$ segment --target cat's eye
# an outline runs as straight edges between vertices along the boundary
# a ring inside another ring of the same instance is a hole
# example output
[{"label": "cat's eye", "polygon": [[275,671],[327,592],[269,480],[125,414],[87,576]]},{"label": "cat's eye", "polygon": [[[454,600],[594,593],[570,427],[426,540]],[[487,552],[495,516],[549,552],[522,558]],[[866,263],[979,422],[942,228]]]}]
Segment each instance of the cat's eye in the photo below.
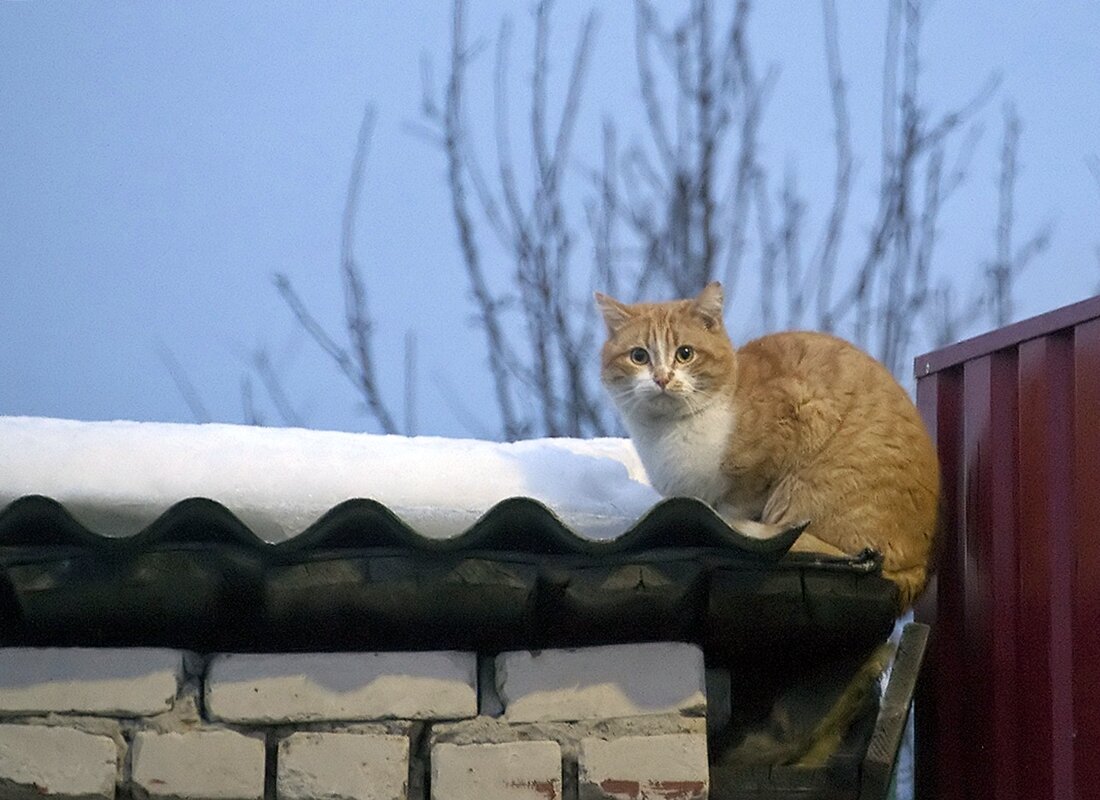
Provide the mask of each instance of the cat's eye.
[{"label": "cat's eye", "polygon": [[682,345],[676,351],[675,356],[677,361],[681,363],[685,363],[691,360],[695,354],[694,347],[687,345]]},{"label": "cat's eye", "polygon": [[643,365],[649,363],[649,355],[647,350],[641,347],[637,347],[630,350],[629,357],[632,362],[637,365]]}]

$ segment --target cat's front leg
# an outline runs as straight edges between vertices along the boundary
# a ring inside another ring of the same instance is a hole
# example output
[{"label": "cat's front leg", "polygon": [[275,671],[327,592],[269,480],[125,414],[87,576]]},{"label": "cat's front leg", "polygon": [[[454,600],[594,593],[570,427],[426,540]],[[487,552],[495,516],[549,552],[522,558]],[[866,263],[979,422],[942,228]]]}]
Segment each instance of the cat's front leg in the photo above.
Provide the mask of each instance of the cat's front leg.
[{"label": "cat's front leg", "polygon": [[745,536],[756,539],[770,539],[783,533],[793,527],[789,524],[763,522],[755,515],[749,514],[744,507],[726,502],[719,502],[715,509],[718,514],[732,529]]},{"label": "cat's front leg", "polygon": [[820,539],[808,532],[803,532],[795,541],[790,548],[790,552],[804,552],[828,556],[834,556],[847,558],[852,557],[840,549]]},{"label": "cat's front leg", "polygon": [[[734,530],[741,534],[754,539],[769,539],[785,533],[793,528],[806,524],[804,521],[794,522],[787,521],[776,523],[726,516],[719,512],[725,522]],[[803,531],[790,547],[790,552],[805,552],[828,556],[848,557],[850,555],[810,533]]]},{"label": "cat's front leg", "polygon": [[[814,497],[809,487],[798,481],[794,475],[788,475],[777,483],[764,506],[762,517],[767,523],[783,528],[789,528],[799,518],[805,519],[812,506],[807,507],[805,500]],[[803,532],[790,547],[791,552],[806,552],[829,556],[847,557],[851,555],[814,535],[812,518],[808,530]]]},{"label": "cat's front leg", "polygon": [[754,539],[770,539],[787,532],[793,526],[767,523],[746,519],[726,519],[727,524],[737,532]]}]

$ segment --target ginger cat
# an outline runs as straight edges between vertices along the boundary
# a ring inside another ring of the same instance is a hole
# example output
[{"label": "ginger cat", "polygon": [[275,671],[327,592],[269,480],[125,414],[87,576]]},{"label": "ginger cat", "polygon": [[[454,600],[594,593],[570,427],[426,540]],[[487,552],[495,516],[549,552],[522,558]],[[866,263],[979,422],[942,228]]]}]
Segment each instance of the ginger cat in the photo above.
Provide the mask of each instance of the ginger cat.
[{"label": "ginger cat", "polygon": [[843,340],[823,333],[791,332],[763,336],[735,350],[723,326],[723,295],[719,283],[711,283],[694,299],[629,306],[597,292],[596,298],[609,332],[602,353],[602,377],[655,488],[664,495],[691,495],[705,501],[742,533],[763,538],[804,519],[811,522],[792,549],[835,555],[852,555],[871,547],[884,556],[883,574],[898,586],[900,610],[908,608],[925,585],[937,516],[939,477],[936,453],[916,409],[903,389],[879,362]]}]

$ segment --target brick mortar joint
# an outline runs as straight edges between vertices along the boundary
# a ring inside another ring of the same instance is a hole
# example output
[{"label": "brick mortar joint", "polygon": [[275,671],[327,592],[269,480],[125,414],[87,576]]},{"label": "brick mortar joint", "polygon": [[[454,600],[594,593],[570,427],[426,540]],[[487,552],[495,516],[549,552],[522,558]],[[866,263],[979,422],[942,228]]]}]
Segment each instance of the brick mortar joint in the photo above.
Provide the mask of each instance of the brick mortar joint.
[{"label": "brick mortar joint", "polygon": [[431,768],[430,749],[432,741],[431,732],[432,724],[427,722],[413,723],[409,738],[409,750],[408,771],[406,788],[407,800],[431,800]]}]

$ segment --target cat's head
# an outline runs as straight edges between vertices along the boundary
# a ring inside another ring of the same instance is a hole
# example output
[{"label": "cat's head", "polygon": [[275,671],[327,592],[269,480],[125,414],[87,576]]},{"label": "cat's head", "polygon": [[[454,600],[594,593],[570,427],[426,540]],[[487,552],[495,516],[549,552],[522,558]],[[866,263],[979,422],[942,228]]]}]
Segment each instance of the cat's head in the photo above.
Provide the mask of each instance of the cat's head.
[{"label": "cat's head", "polygon": [[716,282],[706,286],[696,298],[660,303],[625,304],[598,292],[595,299],[607,326],[608,337],[602,351],[602,381],[621,412],[626,416],[679,417],[698,412],[722,395],[734,372],[734,350],[722,323],[723,298],[721,285]]}]

